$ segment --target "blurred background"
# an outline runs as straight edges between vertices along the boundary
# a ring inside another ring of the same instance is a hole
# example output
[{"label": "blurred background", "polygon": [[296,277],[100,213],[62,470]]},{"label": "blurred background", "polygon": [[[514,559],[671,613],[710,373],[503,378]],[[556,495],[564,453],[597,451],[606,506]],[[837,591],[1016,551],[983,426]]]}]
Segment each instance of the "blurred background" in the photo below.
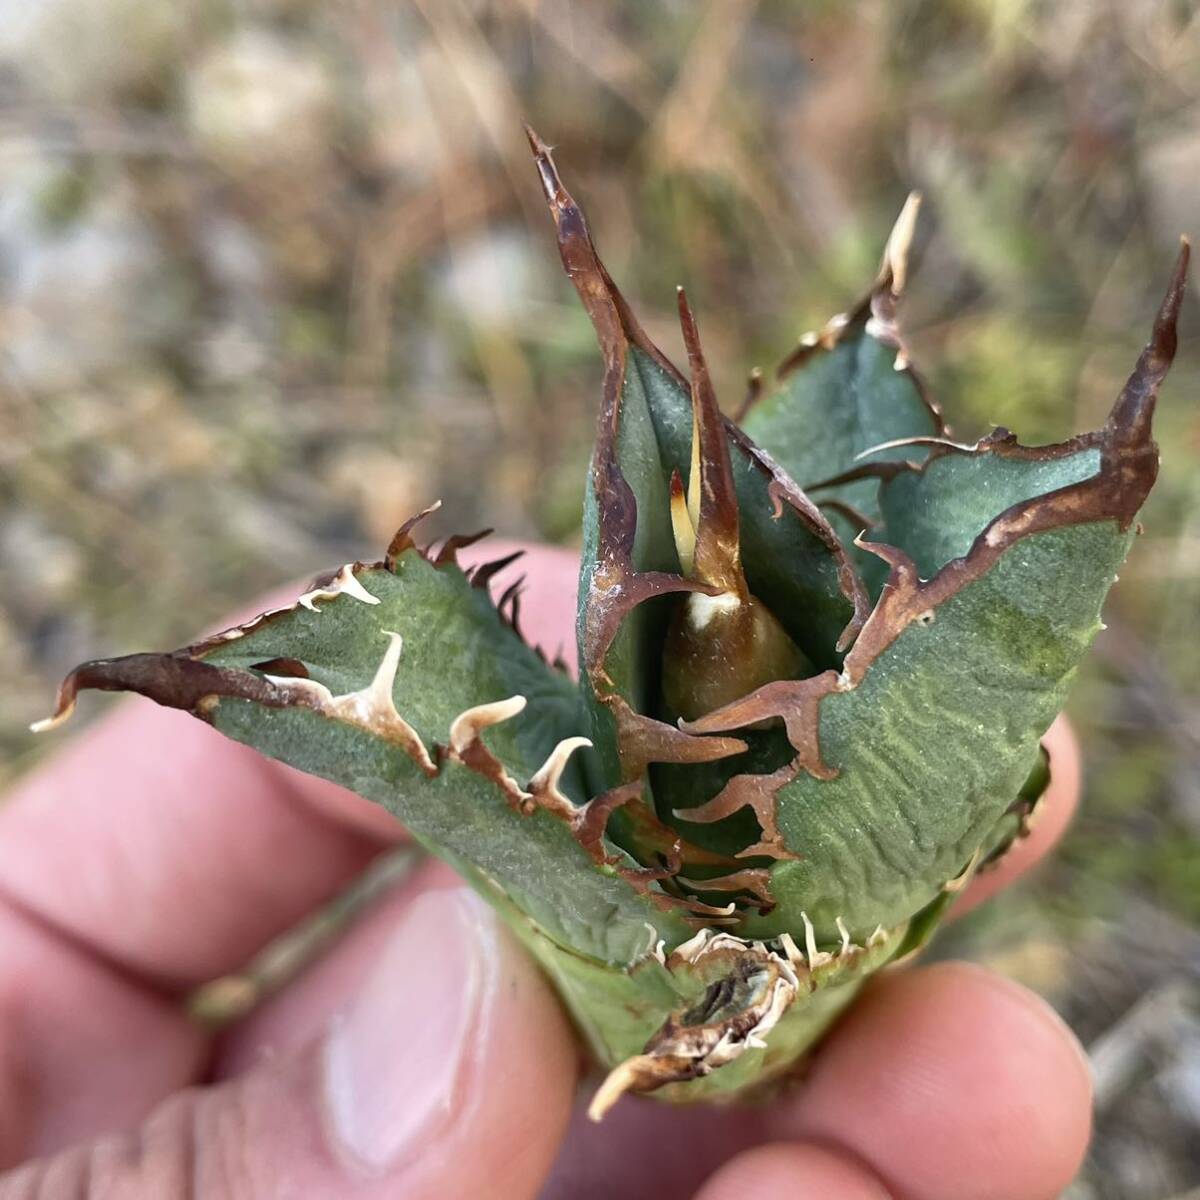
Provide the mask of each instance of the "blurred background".
[{"label": "blurred background", "polygon": [[[25,728],[48,710],[58,677],[80,658],[177,645],[266,587],[381,549],[400,520],[439,496],[446,503],[429,533],[494,526],[504,533],[564,542],[574,539],[601,371],[590,328],[562,272],[519,122],[528,118],[554,146],[566,180],[586,206],[606,263],[668,354],[678,354],[673,286],[687,284],[725,404],[736,406],[749,366],[769,366],[865,286],[905,192],[919,186],[928,199],[905,319],[915,348],[960,437],[1006,423],[1029,441],[1058,439],[1101,422],[1145,338],[1182,231],[1200,236],[1200,15],[1190,0],[861,0],[851,3],[736,0],[588,3],[565,0],[174,0],[0,0],[0,774],[9,779],[47,750]],[[1059,1007],[1087,1045],[1097,1073],[1099,1121],[1093,1156],[1069,1200],[1200,1197],[1200,303],[1185,306],[1180,354],[1159,408],[1164,471],[1072,707],[1088,756],[1087,804],[1055,863],[944,937],[938,952],[975,956],[1037,988]]]}]

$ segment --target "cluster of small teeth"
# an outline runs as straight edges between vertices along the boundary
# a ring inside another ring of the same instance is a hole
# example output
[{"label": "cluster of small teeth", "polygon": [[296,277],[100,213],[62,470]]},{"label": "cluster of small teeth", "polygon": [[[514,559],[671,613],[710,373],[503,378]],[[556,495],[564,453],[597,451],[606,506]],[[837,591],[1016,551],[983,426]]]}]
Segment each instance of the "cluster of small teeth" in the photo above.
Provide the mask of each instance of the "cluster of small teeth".
[{"label": "cluster of small teeth", "polygon": [[[809,972],[878,946],[887,940],[887,932],[879,925],[861,946],[855,943],[843,919],[839,917],[834,920],[841,940],[837,951],[822,950],[817,945],[814,926],[806,913],[802,913],[804,948],[800,948],[790,933],[783,933],[774,940],[777,950],[768,942],[747,940],[727,932],[704,928],[675,948],[667,959],[667,964],[676,963],[693,964],[706,955],[722,949],[756,950],[782,957],[794,971]],[[659,958],[660,943],[647,953]]]}]

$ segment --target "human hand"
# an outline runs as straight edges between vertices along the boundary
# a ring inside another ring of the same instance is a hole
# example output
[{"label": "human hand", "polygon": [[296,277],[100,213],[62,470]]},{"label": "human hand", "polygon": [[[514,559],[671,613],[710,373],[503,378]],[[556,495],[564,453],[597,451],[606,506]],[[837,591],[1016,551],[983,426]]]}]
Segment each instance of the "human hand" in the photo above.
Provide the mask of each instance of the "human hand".
[{"label": "human hand", "polygon": [[[1022,988],[979,968],[954,963],[884,972],[815,1054],[803,1080],[766,1107],[678,1109],[627,1097],[600,1126],[588,1125],[575,1101],[581,1057],[552,993],[488,909],[439,864],[426,864],[356,921],[329,952],[235,1026],[214,1037],[186,1016],[179,1001],[197,984],[232,971],[345,885],[379,852],[406,839],[390,815],[341,789],[263,759],[183,714],[133,699],[96,724],[0,803],[0,1168],[0,1198],[149,1197],[445,1198],[669,1200],[822,1196],[822,1200],[1040,1200],[1057,1195],[1076,1171],[1090,1131],[1090,1081],[1078,1043],[1045,1003]],[[1059,722],[1049,736],[1054,778],[1036,831],[961,899],[966,907],[1008,883],[1039,858],[1065,828],[1078,793],[1078,758],[1069,731]],[[571,646],[576,560],[567,551],[532,549],[523,616],[532,638],[552,649]]]}]

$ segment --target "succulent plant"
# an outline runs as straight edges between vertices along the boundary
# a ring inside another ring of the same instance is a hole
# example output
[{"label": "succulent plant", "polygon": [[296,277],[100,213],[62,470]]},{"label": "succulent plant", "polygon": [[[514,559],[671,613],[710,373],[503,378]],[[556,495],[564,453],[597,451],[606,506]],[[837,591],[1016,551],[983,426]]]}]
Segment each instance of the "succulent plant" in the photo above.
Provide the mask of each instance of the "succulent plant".
[{"label": "succulent plant", "polygon": [[397,532],[380,563],[351,563],[316,582],[293,604],[179,650],[88,662],[66,677],[49,727],[69,715],[80,689],[131,690],[192,713],[222,733],[383,805],[493,903],[550,976],[607,1076],[591,1108],[597,1117],[628,1089],[685,1101],[741,1094],[783,1077],[874,971],[919,949],[958,890],[1024,832],[1049,776],[1040,741],[1100,623],[1100,612],[1159,466],[1150,426],[1157,392],[1173,357],[1189,251],[1185,242],[1149,342],[1102,429],[1051,446],[1027,447],[1002,428],[970,446],[952,441],[896,326],[917,202],[906,203],[866,297],[802,341],[780,366],[771,392],[758,379],[736,424],[720,413],[690,306],[677,296],[689,371],[684,376],[648,338],[597,256],[581,210],[563,186],[547,147],[529,133],[565,267],[596,329],[605,369],[597,437],[586,490],[578,614],[579,682],[522,640],[517,586],[492,601],[487,584],[509,558],[464,571],[456,555],[475,538],[452,535],[436,550],[415,543],[416,516]]}]

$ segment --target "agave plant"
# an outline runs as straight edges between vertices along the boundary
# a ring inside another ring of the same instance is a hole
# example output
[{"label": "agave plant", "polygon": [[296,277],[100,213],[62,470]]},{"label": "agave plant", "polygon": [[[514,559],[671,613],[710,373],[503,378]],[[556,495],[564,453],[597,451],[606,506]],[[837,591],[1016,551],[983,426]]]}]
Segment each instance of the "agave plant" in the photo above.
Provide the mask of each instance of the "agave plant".
[{"label": "agave plant", "polygon": [[453,535],[434,550],[413,540],[420,514],[400,527],[381,562],[349,564],[317,581],[293,604],[179,650],[88,662],[67,676],[49,727],[68,716],[81,689],[130,690],[192,713],[226,735],[383,805],[495,905],[552,979],[607,1076],[591,1108],[597,1117],[629,1089],[687,1101],[744,1093],[783,1076],[876,971],[921,947],[958,890],[1023,834],[1049,776],[1040,741],[1100,623],[1100,612],[1159,466],[1150,427],[1157,391],[1173,357],[1188,255],[1185,242],[1149,342],[1103,428],[1055,445],[1028,448],[1002,428],[971,446],[952,441],[896,326],[917,202],[906,203],[866,297],[802,341],[779,367],[772,391],[755,382],[737,424],[721,415],[686,297],[677,296],[689,374],[679,371],[645,334],[598,257],[580,209],[563,186],[546,145],[529,133],[564,265],[596,329],[605,371],[596,443],[585,494],[577,681],[521,639],[516,586],[492,602],[487,584],[508,559],[464,571],[456,555],[475,538]]}]

